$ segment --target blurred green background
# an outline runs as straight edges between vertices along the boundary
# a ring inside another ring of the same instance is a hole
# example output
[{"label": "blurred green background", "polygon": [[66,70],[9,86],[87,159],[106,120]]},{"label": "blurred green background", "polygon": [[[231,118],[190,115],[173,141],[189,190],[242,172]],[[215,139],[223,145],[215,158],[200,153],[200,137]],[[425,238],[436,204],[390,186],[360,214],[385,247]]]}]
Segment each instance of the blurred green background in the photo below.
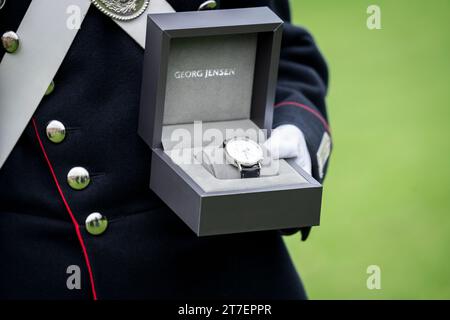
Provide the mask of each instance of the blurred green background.
[{"label": "blurred green background", "polygon": [[[450,141],[450,96],[449,83],[450,61],[450,0],[416,1],[399,0],[377,1],[290,0],[295,22],[308,28],[315,37],[329,63],[331,78],[328,105],[333,134],[334,150],[325,184],[321,226],[313,230],[308,241],[301,244],[298,235],[285,238],[311,299],[450,299]],[[369,30],[366,25],[367,7],[373,4],[381,6],[382,30]],[[367,290],[368,265],[378,265],[381,269],[381,290]]]}]

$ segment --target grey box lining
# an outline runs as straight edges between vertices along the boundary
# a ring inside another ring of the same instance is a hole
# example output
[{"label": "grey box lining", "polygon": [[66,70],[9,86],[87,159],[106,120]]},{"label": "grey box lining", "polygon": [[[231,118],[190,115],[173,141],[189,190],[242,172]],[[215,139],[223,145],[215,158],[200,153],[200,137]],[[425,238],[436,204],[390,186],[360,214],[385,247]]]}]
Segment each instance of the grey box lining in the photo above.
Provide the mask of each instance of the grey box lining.
[{"label": "grey box lining", "polygon": [[[226,192],[247,192],[250,190],[254,190],[269,187],[276,189],[294,186],[298,187],[299,184],[305,184],[309,183],[284,160],[280,160],[278,175],[244,179],[216,179],[203,165],[194,163],[190,164],[178,164],[178,166],[198,184],[203,191],[207,193]],[[171,153],[166,151],[164,152],[171,158]]]},{"label": "grey box lining", "polygon": [[[169,55],[164,108],[163,124],[171,124],[190,123],[197,120],[210,121],[218,121],[250,118],[250,114],[257,44],[257,36],[254,32],[246,34],[206,36],[202,37],[176,38],[171,40],[171,47]],[[227,75],[207,77],[212,70],[222,70],[225,75],[227,71],[232,71]],[[239,60],[235,57],[239,51]]]},{"label": "grey box lining", "polygon": [[[173,134],[177,132],[183,132],[178,130],[184,130],[190,137],[194,136],[195,124],[187,124],[167,125],[163,127],[162,140],[164,151],[177,165],[197,183],[204,192],[246,191],[255,188],[261,188],[269,186],[274,188],[281,187],[298,186],[298,184],[307,184],[308,182],[302,175],[295,170],[284,160],[275,161],[274,164],[278,165],[277,174],[273,175],[247,179],[218,179],[202,164],[195,160],[195,156],[200,150],[204,146],[215,147],[220,146],[223,140],[207,140],[202,139],[194,146],[194,139],[190,139],[190,143],[182,140],[174,141]],[[202,138],[204,130],[213,129],[218,130],[226,139],[232,137],[227,135],[227,129],[235,130],[236,136],[245,136],[248,129],[259,133],[264,132],[255,125],[249,118],[244,120],[206,122],[202,123],[203,132],[196,132],[197,135],[201,134]],[[178,149],[188,156],[186,163],[180,163],[177,161]],[[264,142],[265,138],[264,134],[257,135],[260,139],[256,139],[260,144]],[[237,169],[232,168],[233,172],[237,172]]]}]

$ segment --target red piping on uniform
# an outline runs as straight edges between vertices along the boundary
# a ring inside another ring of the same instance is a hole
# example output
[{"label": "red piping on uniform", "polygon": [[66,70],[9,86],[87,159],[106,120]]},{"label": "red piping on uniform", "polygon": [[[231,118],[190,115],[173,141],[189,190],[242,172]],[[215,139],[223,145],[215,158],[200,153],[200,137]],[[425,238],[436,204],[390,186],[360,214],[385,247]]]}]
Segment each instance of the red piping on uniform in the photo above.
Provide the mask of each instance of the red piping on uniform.
[{"label": "red piping on uniform", "polygon": [[91,286],[94,301],[97,300],[97,297],[91,264],[88,256],[86,247],[82,236],[80,230],[79,226],[73,213],[67,201],[61,188],[52,165],[46,152],[38,131],[35,119],[32,117],[32,121],[36,137],[39,143],[42,152],[44,156],[50,170],[52,176],[57,188],[61,198],[70,217],[76,232],[76,234],[82,249],[88,272]]},{"label": "red piping on uniform", "polygon": [[325,127],[326,131],[330,132],[330,128],[328,123],[322,115],[316,110],[308,106],[297,102],[291,101],[284,101],[275,105],[274,107],[277,108],[284,105],[290,105],[302,108],[307,111],[311,113],[319,119]]}]

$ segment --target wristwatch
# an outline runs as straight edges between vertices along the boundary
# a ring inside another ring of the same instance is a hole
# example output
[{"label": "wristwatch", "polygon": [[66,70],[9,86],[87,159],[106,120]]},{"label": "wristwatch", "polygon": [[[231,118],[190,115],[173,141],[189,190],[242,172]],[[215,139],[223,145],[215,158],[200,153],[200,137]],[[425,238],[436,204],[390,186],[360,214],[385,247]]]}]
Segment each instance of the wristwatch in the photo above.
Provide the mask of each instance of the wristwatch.
[{"label": "wristwatch", "polygon": [[241,178],[249,178],[260,177],[261,163],[264,157],[263,150],[259,144],[247,137],[234,137],[223,142],[224,151],[225,151],[226,160],[238,168],[240,172]]}]

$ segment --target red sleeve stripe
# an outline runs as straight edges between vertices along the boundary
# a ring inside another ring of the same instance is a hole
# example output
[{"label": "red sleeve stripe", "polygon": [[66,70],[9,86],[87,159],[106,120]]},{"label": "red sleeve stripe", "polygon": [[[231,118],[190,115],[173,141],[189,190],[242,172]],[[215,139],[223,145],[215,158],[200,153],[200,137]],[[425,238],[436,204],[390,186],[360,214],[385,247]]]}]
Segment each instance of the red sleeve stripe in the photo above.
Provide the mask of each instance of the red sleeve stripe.
[{"label": "red sleeve stripe", "polygon": [[284,101],[275,105],[274,108],[277,108],[282,106],[286,106],[288,105],[298,107],[303,109],[311,113],[321,121],[326,131],[330,132],[330,128],[328,123],[322,115],[321,113],[316,110],[306,105],[297,102],[291,101]]},{"label": "red sleeve stripe", "polygon": [[50,161],[43,144],[38,131],[35,119],[32,117],[32,122],[37,140],[38,140],[41,150],[49,168],[50,172],[52,176],[61,198],[69,215],[73,225],[75,229],[76,234],[82,249],[83,253],[89,276],[93,298],[95,300],[97,300],[97,296],[95,286],[91,265],[85,244],[82,236],[80,230],[79,225],[65,197],[55,173],[51,161]]}]

